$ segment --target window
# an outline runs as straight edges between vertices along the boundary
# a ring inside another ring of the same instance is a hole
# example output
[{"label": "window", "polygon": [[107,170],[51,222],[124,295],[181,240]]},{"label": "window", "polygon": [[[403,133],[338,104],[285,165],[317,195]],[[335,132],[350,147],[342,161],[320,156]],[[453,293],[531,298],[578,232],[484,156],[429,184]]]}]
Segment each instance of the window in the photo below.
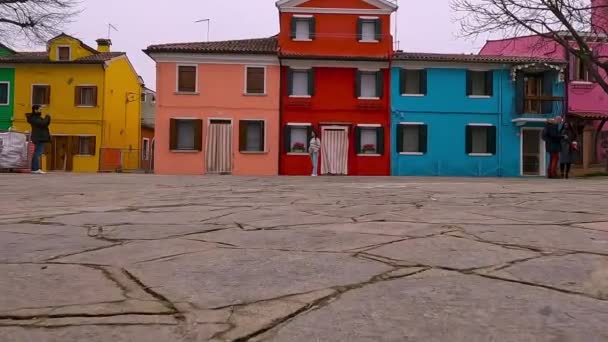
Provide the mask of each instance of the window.
[{"label": "window", "polygon": [[427,74],[426,70],[410,70],[402,69],[400,73],[401,89],[400,91],[402,95],[426,95],[427,91]]},{"label": "window", "polygon": [[144,102],[145,104],[146,100],[146,93],[141,93],[141,102]]},{"label": "window", "polygon": [[363,99],[377,99],[382,97],[384,88],[383,77],[383,72],[381,71],[374,72],[362,71],[357,71],[356,82],[356,97]]},{"label": "window", "polygon": [[573,54],[571,57],[570,65],[572,69],[573,69],[571,73],[573,81],[586,82],[590,82],[591,79],[589,70],[587,66],[582,59]]},{"label": "window", "polygon": [[299,70],[297,69],[290,69],[288,73],[288,87],[289,95],[293,97],[309,97],[314,95],[314,69]]},{"label": "window", "polygon": [[9,105],[10,103],[9,96],[10,98],[10,83],[8,82],[0,82],[0,105]]},{"label": "window", "polygon": [[490,156],[496,154],[496,127],[488,125],[479,125],[471,124],[466,127],[466,153],[475,156]]},{"label": "window", "polygon": [[81,136],[79,137],[78,138],[78,153],[79,155],[88,156],[95,156],[96,152],[96,137],[94,136]]},{"label": "window", "polygon": [[156,99],[155,95],[151,95],[152,99],[151,98],[151,103],[155,104],[156,103]]},{"label": "window", "polygon": [[311,40],[315,38],[315,18],[311,16],[302,17],[294,16],[291,22],[291,39],[298,41],[307,41]]},{"label": "window", "polygon": [[312,127],[310,126],[305,126],[287,125],[285,135],[286,151],[289,153],[307,153],[309,145]]},{"label": "window", "polygon": [[178,92],[183,93],[195,93],[197,90],[197,66],[178,66]]},{"label": "window", "polygon": [[76,86],[75,91],[75,105],[82,107],[93,107],[97,106],[97,86]]},{"label": "window", "polygon": [[32,88],[32,105],[42,105],[42,106],[51,104],[50,103],[50,90],[51,90],[50,86],[46,85],[34,85]]},{"label": "window", "polygon": [[265,86],[266,86],[265,82],[265,78],[266,70],[264,67],[246,67],[246,94],[257,95],[263,95],[266,91]]},{"label": "window", "polygon": [[398,153],[403,154],[425,154],[427,151],[427,135],[428,129],[427,125],[420,123],[402,123],[397,128],[397,139],[396,144]]},{"label": "window", "polygon": [[382,33],[381,30],[381,22],[379,18],[371,18],[363,17],[358,19],[358,40],[362,42],[377,42],[381,40]]},{"label": "window", "polygon": [[532,114],[540,114],[541,112],[542,103],[541,99],[543,87],[542,78],[537,75],[525,75],[524,79],[525,95],[525,103],[524,107],[525,113]]},{"label": "window", "polygon": [[361,154],[380,155],[384,154],[384,129],[381,127],[370,127],[358,126],[355,131],[356,137],[356,144],[357,154]]},{"label": "window", "polygon": [[61,46],[57,48],[57,60],[60,61],[70,61],[71,59],[71,48],[68,46]]},{"label": "window", "polygon": [[489,97],[493,95],[493,71],[467,71],[467,96],[474,97],[478,96],[485,97]]},{"label": "window", "polygon": [[149,160],[150,145],[150,141],[148,138],[144,138],[142,142],[142,160],[146,161]]},{"label": "window", "polygon": [[265,122],[260,120],[240,120],[239,123],[239,150],[242,152],[265,152]]},{"label": "window", "polygon": [[177,151],[202,151],[202,120],[196,119],[170,119],[170,150]]}]

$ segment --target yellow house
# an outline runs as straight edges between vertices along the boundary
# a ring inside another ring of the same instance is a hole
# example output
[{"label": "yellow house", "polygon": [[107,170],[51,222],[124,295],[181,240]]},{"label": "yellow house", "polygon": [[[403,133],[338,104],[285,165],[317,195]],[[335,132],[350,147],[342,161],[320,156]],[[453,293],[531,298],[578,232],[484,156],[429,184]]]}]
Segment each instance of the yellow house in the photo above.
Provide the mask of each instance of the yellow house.
[{"label": "yellow house", "polygon": [[75,38],[63,33],[47,42],[47,52],[21,52],[0,58],[0,65],[12,65],[15,69],[15,103],[13,129],[28,132],[30,128],[24,115],[31,110],[32,105],[41,105],[43,115],[50,114],[52,119],[51,126],[52,143],[47,145],[43,161],[46,170],[57,171],[92,172],[139,169],[140,159],[141,123],[140,99],[142,87],[138,76],[124,52],[110,52],[111,43],[110,39],[97,39],[98,48],[94,49]]}]

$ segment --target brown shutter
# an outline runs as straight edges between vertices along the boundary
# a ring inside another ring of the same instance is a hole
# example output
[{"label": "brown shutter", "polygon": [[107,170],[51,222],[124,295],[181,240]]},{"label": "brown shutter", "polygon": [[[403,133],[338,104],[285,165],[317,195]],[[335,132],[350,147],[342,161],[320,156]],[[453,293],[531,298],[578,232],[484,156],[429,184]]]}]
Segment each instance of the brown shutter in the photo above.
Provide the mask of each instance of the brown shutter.
[{"label": "brown shutter", "polygon": [[75,89],[75,106],[79,106],[80,104],[80,97],[81,99],[80,93],[82,88],[78,86],[76,86]]},{"label": "brown shutter", "polygon": [[45,92],[44,92],[46,97],[45,98],[44,104],[49,105],[50,105],[51,94],[51,90],[50,86],[46,86],[45,88]]},{"label": "brown shutter", "polygon": [[196,92],[196,74],[197,68],[193,66],[178,66],[178,91],[183,92]]},{"label": "brown shutter", "polygon": [[195,125],[194,129],[195,131],[194,138],[195,140],[194,149],[198,151],[202,151],[202,136],[203,120],[199,119],[195,120],[193,120],[193,124]]},{"label": "brown shutter", "polygon": [[247,90],[246,90],[248,94],[264,94],[265,82],[265,71],[263,67],[248,67],[247,70]]},{"label": "brown shutter", "polygon": [[89,149],[91,157],[96,155],[96,138],[97,137],[93,136],[89,138]]},{"label": "brown shutter", "polygon": [[261,121],[259,122],[260,126],[260,142],[261,152],[265,152],[265,121]]},{"label": "brown shutter", "polygon": [[247,133],[247,131],[248,121],[240,120],[239,123],[239,151],[244,152],[242,151],[246,151]]},{"label": "brown shutter", "polygon": [[93,93],[93,101],[92,105],[95,106],[97,106],[98,102],[97,103],[98,90],[97,86],[93,86],[92,88],[91,86]]},{"label": "brown shutter", "polygon": [[170,150],[176,150],[177,148],[177,129],[176,125],[177,121],[176,119],[170,119],[170,147],[169,145]]}]

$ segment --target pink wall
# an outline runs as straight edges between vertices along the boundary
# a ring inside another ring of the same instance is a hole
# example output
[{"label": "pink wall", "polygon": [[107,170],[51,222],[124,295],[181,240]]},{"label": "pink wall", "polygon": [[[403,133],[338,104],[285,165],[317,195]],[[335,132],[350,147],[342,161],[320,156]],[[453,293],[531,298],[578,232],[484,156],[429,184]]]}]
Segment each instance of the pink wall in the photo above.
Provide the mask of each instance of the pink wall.
[{"label": "pink wall", "polygon": [[[205,145],[209,119],[233,119],[233,175],[278,175],[279,135],[279,80],[280,70],[278,65],[267,65],[266,70],[266,96],[244,96],[245,78],[245,64],[198,64],[198,95],[176,95],[176,79],[177,64],[160,62],[157,65],[157,106],[156,123],[155,172],[159,174],[204,174],[206,169],[205,164]],[[203,120],[203,152],[171,152],[169,146],[170,118],[190,117]],[[266,120],[265,134],[266,152],[255,154],[243,154],[239,152],[239,120]]]}]

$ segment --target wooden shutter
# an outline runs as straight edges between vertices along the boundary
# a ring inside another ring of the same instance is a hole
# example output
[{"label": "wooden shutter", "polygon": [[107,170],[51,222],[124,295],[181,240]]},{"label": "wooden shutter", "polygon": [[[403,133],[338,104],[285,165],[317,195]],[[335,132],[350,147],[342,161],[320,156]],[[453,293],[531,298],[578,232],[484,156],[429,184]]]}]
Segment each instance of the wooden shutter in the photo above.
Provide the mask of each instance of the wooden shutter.
[{"label": "wooden shutter", "polygon": [[493,71],[485,71],[486,93],[485,95],[489,96],[493,96],[493,90],[494,86],[493,81]]},{"label": "wooden shutter", "polygon": [[265,69],[262,67],[247,67],[247,88],[246,90],[247,94],[264,94],[265,89]]},{"label": "wooden shutter", "polygon": [[195,120],[193,120],[192,124],[194,124],[194,140],[195,138],[194,145],[194,150],[201,151],[202,151],[202,138],[203,120],[199,119]]},{"label": "wooden shutter", "polygon": [[194,66],[178,66],[178,92],[196,92],[196,76],[197,68]]},{"label": "wooden shutter", "polygon": [[379,70],[381,71],[376,72],[376,97],[382,98],[384,94],[384,74],[383,70]]},{"label": "wooden shutter", "polygon": [[516,75],[516,80],[515,84],[516,88],[515,105],[517,115],[518,114],[524,114],[525,108],[524,103],[525,105],[525,85],[524,74],[521,72],[517,72]]},{"label": "wooden shutter", "polygon": [[[543,84],[542,95],[548,97],[553,97],[553,88],[555,81],[555,75],[553,71],[547,71],[543,73]],[[553,114],[553,101],[541,100],[541,106],[542,114]]]},{"label": "wooden shutter", "polygon": [[399,68],[399,95],[405,94],[406,88],[406,80],[407,74],[406,70],[401,68],[400,70]]},{"label": "wooden shutter", "polygon": [[378,127],[377,129],[376,127],[377,139],[377,153],[384,156],[385,144],[384,127]]},{"label": "wooden shutter", "polygon": [[420,94],[427,95],[427,70],[425,69],[420,71]]},{"label": "wooden shutter", "polygon": [[260,152],[264,152],[266,151],[265,146],[265,121],[259,121],[260,129]]},{"label": "wooden shutter", "polygon": [[361,136],[362,135],[361,131],[361,127],[357,126],[355,128],[355,150],[357,154],[358,154],[362,153]]},{"label": "wooden shutter", "polygon": [[360,18],[358,18],[357,25],[357,40],[360,41],[362,40],[363,22],[364,21]]},{"label": "wooden shutter", "polygon": [[466,127],[465,136],[465,153],[468,154],[472,153],[472,126],[467,125]]},{"label": "wooden shutter", "polygon": [[98,102],[97,103],[98,90],[97,86],[92,86],[94,87],[91,87],[93,94],[93,101],[92,105],[95,106],[97,106]]},{"label": "wooden shutter", "polygon": [[591,64],[589,67],[589,81],[593,82],[597,82],[597,79],[593,76],[592,72],[594,71],[599,74],[600,70],[597,63],[599,62],[599,52],[596,47],[596,49],[592,51],[592,55]]},{"label": "wooden shutter", "polygon": [[91,156],[95,156],[96,154],[96,137],[94,136],[92,136],[88,138],[89,150]]},{"label": "wooden shutter", "polygon": [[291,152],[291,126],[287,125],[285,125],[284,132],[284,143],[285,153],[287,153]]},{"label": "wooden shutter", "polygon": [[426,154],[428,150],[428,126],[426,125],[420,125],[418,126],[419,146],[419,152]]},{"label": "wooden shutter", "polygon": [[170,137],[169,142],[170,140],[170,147],[169,145],[170,150],[176,150],[177,148],[177,120],[175,119],[170,119]]},{"label": "wooden shutter", "polygon": [[295,39],[296,38],[297,24],[297,18],[296,18],[292,16],[291,21],[291,28],[290,37],[291,39]]},{"label": "wooden shutter", "polygon": [[49,105],[51,104],[51,87],[49,86],[45,86],[44,89],[45,98],[44,100],[44,104]]},{"label": "wooden shutter", "polygon": [[286,79],[287,85],[287,91],[289,96],[293,95],[293,81],[294,77],[293,76],[294,70],[290,68],[288,68],[287,73],[287,81]]},{"label": "wooden shutter", "polygon": [[308,70],[308,95],[310,96],[314,96],[315,90],[315,68],[312,68]]},{"label": "wooden shutter", "polygon": [[471,96],[472,94],[472,71],[468,70],[467,69],[466,76],[466,94],[467,96]]},{"label": "wooden shutter", "polygon": [[355,75],[355,98],[359,98],[361,95],[361,77],[362,73],[358,70],[356,70]]},{"label": "wooden shutter", "polygon": [[316,37],[316,21],[315,17],[309,18],[309,22],[308,20],[309,26],[309,35],[310,39],[314,40]]},{"label": "wooden shutter", "polygon": [[81,104],[81,95],[82,87],[78,86],[76,86],[75,89],[75,95],[74,100],[75,106],[80,106]]},{"label": "wooden shutter", "polygon": [[570,81],[574,81],[577,80],[576,74],[578,57],[574,54],[571,52],[569,52],[569,67],[568,65],[569,71],[569,75]]},{"label": "wooden shutter", "polygon": [[382,23],[381,19],[376,19],[374,23],[375,23],[375,38],[377,41],[381,41],[382,39],[383,34],[382,33]]},{"label": "wooden shutter", "polygon": [[240,120],[239,123],[239,151],[241,152],[246,151],[247,135],[247,126],[249,122],[248,121]]},{"label": "wooden shutter", "polygon": [[490,126],[492,127],[487,127],[487,153],[489,153],[493,155],[496,155],[497,145],[497,130],[496,126]]},{"label": "wooden shutter", "polygon": [[402,125],[400,124],[396,126],[397,133],[396,136],[396,149],[398,153],[400,153],[404,152],[403,146],[404,144],[403,142],[405,125]]}]

